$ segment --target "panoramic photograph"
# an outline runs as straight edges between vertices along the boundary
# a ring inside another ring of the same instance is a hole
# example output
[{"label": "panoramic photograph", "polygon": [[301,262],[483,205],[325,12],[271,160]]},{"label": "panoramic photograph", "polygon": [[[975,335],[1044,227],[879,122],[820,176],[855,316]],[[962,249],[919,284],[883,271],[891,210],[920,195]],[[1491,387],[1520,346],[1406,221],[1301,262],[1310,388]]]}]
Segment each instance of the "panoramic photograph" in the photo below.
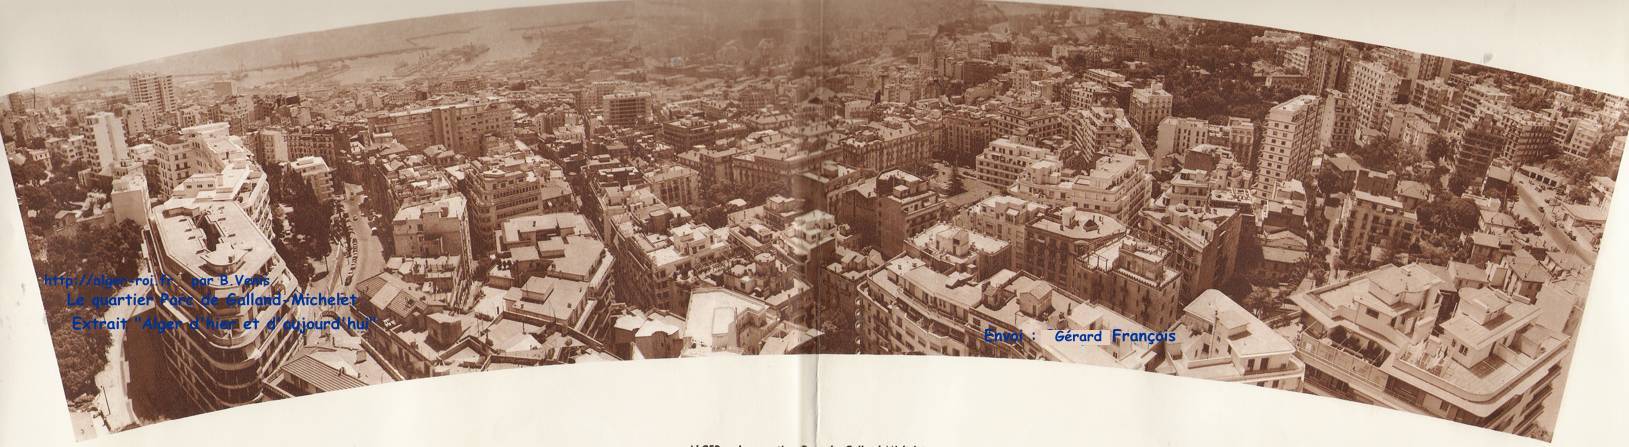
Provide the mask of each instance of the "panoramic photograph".
[{"label": "panoramic photograph", "polygon": [[153,60],[3,95],[0,126],[75,436],[82,440],[248,404],[406,380],[524,367],[650,359],[810,354],[975,356],[1062,362],[1242,384],[1358,402],[1547,441],[1551,439],[1629,127],[1625,98],[1431,54],[1251,25],[1105,9],[964,0],[637,0],[529,7],[409,19],[241,43]]}]

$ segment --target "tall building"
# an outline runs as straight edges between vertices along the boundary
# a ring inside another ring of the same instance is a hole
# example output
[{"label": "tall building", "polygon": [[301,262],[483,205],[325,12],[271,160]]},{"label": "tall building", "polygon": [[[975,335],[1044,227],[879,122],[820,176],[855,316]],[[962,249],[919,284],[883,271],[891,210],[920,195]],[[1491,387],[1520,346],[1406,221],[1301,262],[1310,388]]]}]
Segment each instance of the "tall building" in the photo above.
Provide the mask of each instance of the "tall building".
[{"label": "tall building", "polygon": [[[331,164],[337,164],[344,160],[343,154],[350,149],[353,137],[366,130],[357,126],[342,124],[324,124],[262,129],[261,132],[277,131],[281,133],[282,153],[290,160],[311,156],[320,157]],[[265,151],[277,155],[279,151]]]},{"label": "tall building", "polygon": [[1493,161],[1503,153],[1508,141],[1493,116],[1483,116],[1466,130],[1455,146],[1453,157],[1454,175],[1479,182]]},{"label": "tall building", "polygon": [[147,225],[150,208],[150,197],[145,175],[140,170],[129,173],[114,180],[112,186],[110,197],[114,215],[116,221],[130,220],[143,227]]},{"label": "tall building", "polygon": [[643,173],[644,180],[663,202],[677,206],[688,206],[702,199],[701,194],[700,177],[697,171],[681,165],[669,165]]},{"label": "tall building", "polygon": [[605,115],[608,125],[628,127],[643,123],[650,115],[652,95],[648,92],[622,92],[603,96],[603,102],[606,106]]},{"label": "tall building", "polygon": [[927,181],[903,171],[895,170],[883,173],[876,179],[875,186],[878,196],[875,203],[881,252],[886,256],[895,256],[902,252],[907,238],[921,232],[937,222],[944,207],[944,198],[930,188]]},{"label": "tall building", "polygon": [[257,161],[268,164],[292,161],[288,135],[286,131],[278,128],[268,128],[259,130],[249,135],[250,146],[254,149]]},{"label": "tall building", "polygon": [[216,202],[234,202],[258,227],[262,232],[270,234],[272,230],[271,222],[270,189],[266,176],[258,165],[247,159],[230,159],[218,170],[203,171],[193,174],[177,185],[171,192],[169,199],[185,198],[201,203]]},{"label": "tall building", "polygon": [[1356,113],[1351,95],[1338,90],[1326,90],[1320,101],[1319,114],[1318,146],[1328,151],[1343,152],[1351,150],[1356,140]]},{"label": "tall building", "polygon": [[1181,272],[1184,280],[1180,297],[1184,303],[1208,289],[1220,287],[1232,277],[1236,269],[1239,241],[1243,235],[1243,214],[1234,209],[1173,205],[1163,209],[1144,210],[1136,222],[1134,234],[1169,251],[1170,255],[1165,264]]},{"label": "tall building", "polygon": [[1067,286],[1071,292],[1090,297],[1096,302],[1112,310],[1151,327],[1168,327],[1176,320],[1181,307],[1182,273],[1170,266],[1171,252],[1144,240],[1121,232],[1117,237],[1072,260]]},{"label": "tall building", "polygon": [[127,142],[125,138],[124,127],[119,118],[110,112],[99,112],[88,117],[87,122],[95,140],[97,159],[96,161],[102,175],[108,175],[112,173],[112,167],[119,162],[129,159]]},{"label": "tall building", "polygon": [[1156,129],[1160,122],[1170,115],[1173,100],[1173,96],[1164,90],[1160,83],[1156,82],[1147,88],[1135,89],[1132,93],[1128,110],[1129,118],[1140,134],[1150,134]]},{"label": "tall building", "polygon": [[1413,264],[1402,266],[1388,265],[1290,297],[1302,310],[1303,329],[1293,341],[1306,367],[1304,392],[1367,403],[1521,435],[1534,435],[1539,428],[1537,422],[1563,368],[1561,362],[1570,348],[1570,338],[1538,322],[1542,311],[1533,303],[1498,290],[1456,286],[1457,280],[1440,277],[1428,266]]},{"label": "tall building", "polygon": [[[1037,359],[1141,370],[1151,369],[1155,354],[1146,343],[1114,343],[1084,346],[1038,335],[1054,330],[1090,330],[1114,328],[1124,331],[1148,331],[1143,325],[1047,281],[1007,269],[985,277],[954,271],[941,271],[926,261],[908,255],[891,259],[866,278],[867,287],[861,287],[861,352],[873,354],[919,354]],[[1012,343],[988,343],[981,338],[985,330],[1038,334]]]},{"label": "tall building", "polygon": [[433,145],[442,145],[456,153],[471,157],[485,155],[485,137],[493,137],[501,141],[512,139],[514,122],[511,107],[504,102],[476,101],[459,104],[432,107],[392,113],[371,118],[368,123],[373,133],[391,133],[396,141],[412,150],[420,150]]},{"label": "tall building", "polygon": [[1421,81],[1447,77],[1452,74],[1453,60],[1437,56],[1393,48],[1380,48],[1376,50],[1379,61],[1385,64],[1390,70],[1406,81]]},{"label": "tall building", "polygon": [[1407,210],[1400,201],[1388,196],[1373,194],[1359,189],[1353,191],[1352,197],[1343,204],[1341,218],[1342,228],[1338,229],[1335,242],[1343,255],[1371,257],[1376,249],[1382,249],[1382,254],[1388,256],[1407,249],[1414,239],[1418,226],[1418,220],[1415,212]]},{"label": "tall building", "polygon": [[471,258],[469,243],[472,237],[488,235],[472,234],[470,230],[466,200],[460,195],[454,194],[426,203],[401,208],[393,217],[392,224],[393,255],[404,257],[426,257],[459,256],[466,260]]},{"label": "tall building", "polygon": [[1030,224],[1020,244],[1024,245],[1025,257],[1016,262],[1024,271],[1060,285],[1067,285],[1077,259],[1094,252],[1103,246],[1127,233],[1127,227],[1119,220],[1100,213],[1084,211],[1071,207],[1063,207],[1047,214]]},{"label": "tall building", "polygon": [[25,95],[22,91],[9,93],[7,97],[10,109],[12,112],[20,114],[26,113],[29,109]]},{"label": "tall building", "polygon": [[927,160],[933,155],[933,134],[923,131],[911,123],[898,118],[889,118],[882,121],[873,122],[839,140],[838,145],[846,165],[882,172]]},{"label": "tall building", "polygon": [[1008,102],[995,108],[993,115],[993,126],[995,135],[1028,144],[1035,144],[1043,140],[1063,134],[1065,130],[1063,118],[1065,110],[1060,104],[1037,101]]},{"label": "tall building", "polygon": [[1029,225],[1041,218],[1051,207],[1006,195],[994,195],[986,198],[962,211],[952,219],[954,224],[986,234],[1008,243],[1015,265],[1020,265],[1026,258],[1026,236]]},{"label": "tall building", "polygon": [[152,105],[165,114],[177,111],[181,106],[179,97],[176,92],[173,77],[169,75],[143,72],[131,74],[128,79],[129,91],[129,103],[133,104],[144,103]]},{"label": "tall building", "polygon": [[[211,306],[197,304],[201,297],[287,296],[302,288],[267,237],[238,205],[228,202],[201,202],[177,197],[152,210],[145,241],[154,275],[170,276],[177,280],[156,286],[152,293],[178,299],[162,301],[152,310],[154,319],[185,324],[207,318],[216,321],[288,321],[315,316],[302,314],[315,307],[295,306],[287,300],[271,305],[257,303]],[[253,328],[221,329],[186,329],[163,331],[160,349],[169,388],[201,410],[212,411],[262,401],[267,397],[263,385],[303,343],[300,333],[267,324]],[[237,282],[197,284],[192,279],[238,276],[265,278],[265,283],[245,284]]]},{"label": "tall building", "polygon": [[992,115],[976,107],[961,106],[948,111],[942,121],[942,157],[961,164],[971,160],[985,150],[989,143],[998,137],[995,133]]},{"label": "tall building", "polygon": [[1249,118],[1229,117],[1226,125],[1214,125],[1203,119],[1196,118],[1169,117],[1161,121],[1157,129],[1157,136],[1154,150],[1150,154],[1155,161],[1154,168],[1158,170],[1181,164],[1185,153],[1196,146],[1207,144],[1227,148],[1240,163],[1247,163],[1255,154],[1255,125]]},{"label": "tall building", "polygon": [[1029,165],[1038,161],[1055,158],[1051,151],[1038,147],[1019,143],[1003,138],[992,141],[988,146],[976,159],[976,170],[970,173],[970,177],[997,189],[1004,189],[1011,186]]},{"label": "tall building", "polygon": [[1157,135],[1155,149],[1152,154],[1156,169],[1162,169],[1177,163],[1179,160],[1172,159],[1173,155],[1185,153],[1191,147],[1208,142],[1208,135],[1211,126],[1206,120],[1198,118],[1168,117],[1160,122],[1157,128]]},{"label": "tall building", "polygon": [[1580,116],[1560,119],[1556,123],[1553,141],[1563,154],[1578,159],[1585,159],[1599,155],[1592,153],[1596,146],[1605,135],[1603,126],[1592,117],[1588,116]]},{"label": "tall building", "polygon": [[1409,93],[1409,103],[1420,107],[1427,113],[1441,117],[1445,120],[1454,120],[1457,113],[1457,103],[1453,102],[1457,90],[1441,78],[1424,81],[1411,82]]},{"label": "tall building", "polygon": [[958,272],[982,278],[991,276],[1000,271],[1011,268],[1011,244],[988,235],[946,223],[939,223],[911,237],[907,242],[904,252],[906,256],[924,260],[934,270],[944,272]]},{"label": "tall building", "polygon": [[1283,56],[1285,68],[1295,73],[1299,73],[1304,75],[1308,73],[1310,62],[1310,47],[1304,45],[1280,51]]},{"label": "tall building", "polygon": [[1123,222],[1130,222],[1144,206],[1150,196],[1151,178],[1142,162],[1131,156],[1113,154],[1100,157],[1081,170],[1067,169],[1064,164],[1055,160],[1046,160],[1032,163],[1009,190],[1010,195],[1054,207],[1074,207],[1079,210],[1104,214]]},{"label": "tall building", "polygon": [[1107,154],[1138,155],[1146,151],[1142,142],[1142,132],[1132,124],[1125,111],[1118,108],[1094,106],[1086,108],[1071,110],[1063,114],[1065,126],[1069,133],[1070,141],[1074,143],[1077,149],[1090,154]]},{"label": "tall building", "polygon": [[290,162],[289,166],[313,192],[315,197],[320,201],[327,201],[337,199],[334,190],[333,170],[322,157],[314,156],[305,156]]},{"label": "tall building", "polygon": [[243,147],[239,138],[230,134],[229,123],[213,123],[182,129],[179,133],[160,136],[154,143],[154,159],[157,164],[158,185],[147,185],[156,189],[155,198],[163,198],[167,195],[210,196],[222,200],[238,201],[245,212],[262,224],[262,228],[269,228],[269,207],[265,206],[269,195],[266,177],[261,167],[254,163],[251,152]]},{"label": "tall building", "polygon": [[1554,155],[1556,147],[1554,145],[1555,121],[1552,115],[1511,107],[1499,115],[1500,125],[1506,138],[1504,149],[1498,157],[1507,158],[1516,163],[1540,163]]},{"label": "tall building", "polygon": [[688,116],[681,118],[664,122],[658,136],[679,152],[687,151],[697,146],[705,145],[714,141],[716,137],[715,123],[698,116]]},{"label": "tall building", "polygon": [[1494,113],[1510,105],[1512,100],[1512,95],[1501,90],[1497,87],[1487,84],[1475,84],[1464,89],[1462,93],[1458,95],[1457,109],[1453,111],[1454,115],[1453,121],[1456,126],[1467,127],[1473,125],[1480,116]]},{"label": "tall building", "polygon": [[1361,59],[1360,51],[1349,43],[1335,39],[1324,39],[1309,47],[1309,54],[1307,71],[1308,79],[1308,92],[1319,95],[1326,90],[1331,89],[1347,91],[1351,65]]},{"label": "tall building", "polygon": [[481,158],[470,163],[466,178],[469,194],[469,204],[473,234],[488,235],[497,230],[506,219],[539,214],[544,212],[541,196],[546,180],[526,160],[493,156]]},{"label": "tall building", "polygon": [[1377,131],[1385,128],[1385,114],[1397,95],[1403,79],[1380,63],[1372,61],[1356,63],[1351,70],[1350,87],[1357,129],[1368,131]]},{"label": "tall building", "polygon": [[157,107],[148,103],[134,103],[125,107],[123,119],[127,136],[156,132],[161,124],[161,114]]},{"label": "tall building", "polygon": [[1277,190],[1280,184],[1287,180],[1307,181],[1312,157],[1317,153],[1319,97],[1311,95],[1302,95],[1275,106],[1267,114],[1261,142],[1261,155],[1258,160],[1256,173],[1258,194],[1268,195]]},{"label": "tall building", "polygon": [[751,187],[768,184],[780,184],[790,188],[795,177],[815,169],[830,156],[835,155],[835,152],[807,148],[794,139],[789,139],[776,143],[754,147],[749,146],[734,155],[729,166],[729,181],[738,187]]}]

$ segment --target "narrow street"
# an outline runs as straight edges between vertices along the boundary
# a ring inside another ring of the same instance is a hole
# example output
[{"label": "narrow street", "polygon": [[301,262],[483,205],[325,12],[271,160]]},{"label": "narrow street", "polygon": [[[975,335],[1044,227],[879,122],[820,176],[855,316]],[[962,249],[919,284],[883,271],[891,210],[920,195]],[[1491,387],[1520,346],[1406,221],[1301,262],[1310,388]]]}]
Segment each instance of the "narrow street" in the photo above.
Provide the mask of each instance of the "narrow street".
[{"label": "narrow street", "polygon": [[1519,193],[1519,199],[1516,206],[1511,207],[1517,214],[1537,224],[1554,245],[1562,249],[1565,253],[1581,259],[1583,263],[1594,264],[1597,254],[1573,240],[1566,232],[1557,227],[1553,221],[1543,213],[1540,204],[1548,197],[1544,193],[1537,191],[1531,183],[1524,179],[1520,179],[1516,182]]},{"label": "narrow street", "polygon": [[[356,283],[381,273],[384,269],[385,261],[382,244],[373,233],[364,211],[359,204],[361,195],[347,184],[348,193],[342,202],[350,219],[350,232],[356,244],[356,251],[352,255],[345,271],[335,272],[336,277],[344,276],[343,287],[336,286],[336,290],[348,290]],[[361,188],[353,188],[359,192]]]},{"label": "narrow street", "polygon": [[[136,424],[137,422],[128,390],[130,376],[124,348],[126,330],[122,328],[108,329],[110,341],[106,355],[107,362],[103,369],[95,377],[95,382],[99,391],[95,404],[109,430],[118,431]],[[126,319],[152,306],[110,306],[102,318],[107,320]],[[148,295],[150,287],[142,285],[131,285],[114,293],[121,295]]]}]

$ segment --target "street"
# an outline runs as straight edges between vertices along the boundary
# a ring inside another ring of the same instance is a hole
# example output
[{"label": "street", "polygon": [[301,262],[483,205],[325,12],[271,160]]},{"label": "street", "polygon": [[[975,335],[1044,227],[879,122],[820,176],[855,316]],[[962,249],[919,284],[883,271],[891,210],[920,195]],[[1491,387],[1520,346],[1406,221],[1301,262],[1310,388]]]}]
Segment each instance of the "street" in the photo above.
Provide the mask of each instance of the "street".
[{"label": "street", "polygon": [[1516,183],[1520,198],[1517,205],[1512,208],[1517,214],[1537,224],[1554,245],[1570,255],[1582,260],[1591,265],[1595,262],[1597,254],[1593,251],[1585,248],[1568,236],[1566,232],[1555,226],[1554,222],[1542,212],[1538,204],[1542,203],[1547,194],[1536,190],[1532,184],[1524,179],[1518,179]]},{"label": "street", "polygon": [[385,261],[382,244],[374,234],[359,201],[361,195],[355,191],[360,191],[360,186],[353,189],[352,185],[346,185],[347,194],[342,202],[350,219],[349,231],[356,244],[356,253],[351,259],[355,265],[346,264],[348,268],[334,273],[335,277],[344,277],[343,287],[336,287],[336,290],[349,290],[353,284],[381,273],[384,269]]},{"label": "street", "polygon": [[[127,387],[130,381],[128,366],[124,350],[126,329],[122,327],[108,329],[110,341],[106,355],[107,362],[103,369],[94,377],[99,393],[95,404],[110,430],[119,431],[136,424],[137,421]],[[121,305],[109,307],[104,315],[104,320],[126,319],[152,306],[138,306]],[[121,296],[144,296],[148,294],[150,286],[134,284],[116,292]]]}]

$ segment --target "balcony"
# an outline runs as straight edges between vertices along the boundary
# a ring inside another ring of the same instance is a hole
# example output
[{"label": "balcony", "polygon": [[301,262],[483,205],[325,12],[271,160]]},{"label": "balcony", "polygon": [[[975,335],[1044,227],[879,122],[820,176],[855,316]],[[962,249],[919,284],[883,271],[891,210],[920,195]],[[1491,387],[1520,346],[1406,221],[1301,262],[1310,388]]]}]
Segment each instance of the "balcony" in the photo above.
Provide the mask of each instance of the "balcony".
[{"label": "balcony", "polygon": [[1383,388],[1387,381],[1387,376],[1370,356],[1363,356],[1326,340],[1303,335],[1297,337],[1295,341],[1297,352],[1303,359],[1316,359],[1326,368],[1319,368],[1329,372],[1340,371],[1377,388]]}]

